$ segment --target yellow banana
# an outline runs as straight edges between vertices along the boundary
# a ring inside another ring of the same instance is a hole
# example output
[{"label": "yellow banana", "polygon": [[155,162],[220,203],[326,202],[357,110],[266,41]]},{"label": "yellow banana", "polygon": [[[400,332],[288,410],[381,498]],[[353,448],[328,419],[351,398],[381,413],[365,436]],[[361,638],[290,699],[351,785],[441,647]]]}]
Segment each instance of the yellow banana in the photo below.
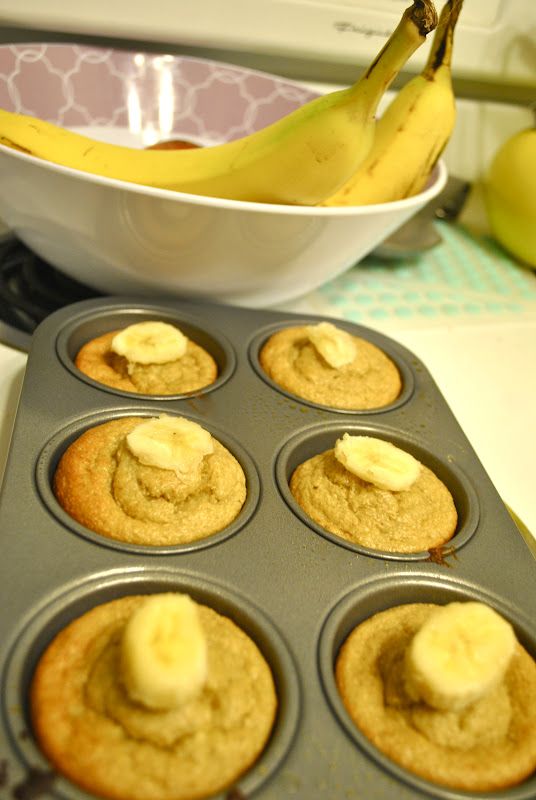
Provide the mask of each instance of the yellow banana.
[{"label": "yellow banana", "polygon": [[0,110],[0,143],[67,167],[115,179],[176,191],[256,202],[315,205],[333,193],[356,169],[372,146],[375,111],[383,93],[410,56],[424,41],[427,34],[437,25],[437,16],[432,0],[414,0],[412,5],[405,10],[397,27],[377,57],[357,82],[349,88],[317,98],[264,129],[235,141],[206,148],[179,150],[142,150],[98,142],[55,125],[32,117]]},{"label": "yellow banana", "polygon": [[416,194],[423,189],[436,162],[450,138],[456,120],[456,109],[451,77],[451,64],[454,29],[464,0],[447,0],[441,12],[430,53],[423,71],[408,82],[398,93],[377,122],[373,146],[368,155],[348,181],[322,204],[327,206],[372,204],[393,201]]}]

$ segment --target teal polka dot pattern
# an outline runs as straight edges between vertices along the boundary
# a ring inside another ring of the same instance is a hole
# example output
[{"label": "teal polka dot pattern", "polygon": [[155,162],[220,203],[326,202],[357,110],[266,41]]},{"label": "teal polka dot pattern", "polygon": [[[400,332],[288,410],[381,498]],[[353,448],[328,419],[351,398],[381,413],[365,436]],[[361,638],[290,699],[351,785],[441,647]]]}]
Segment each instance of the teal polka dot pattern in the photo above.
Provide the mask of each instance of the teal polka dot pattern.
[{"label": "teal polka dot pattern", "polygon": [[536,272],[516,262],[489,236],[476,235],[458,224],[437,220],[434,224],[443,241],[434,248],[416,256],[392,260],[381,259],[372,254],[338,278],[324,285],[309,297],[321,313],[334,313],[338,316],[363,324],[391,320],[400,322],[421,320],[432,321],[451,321],[481,318],[518,316],[528,311],[533,313],[536,308]]}]

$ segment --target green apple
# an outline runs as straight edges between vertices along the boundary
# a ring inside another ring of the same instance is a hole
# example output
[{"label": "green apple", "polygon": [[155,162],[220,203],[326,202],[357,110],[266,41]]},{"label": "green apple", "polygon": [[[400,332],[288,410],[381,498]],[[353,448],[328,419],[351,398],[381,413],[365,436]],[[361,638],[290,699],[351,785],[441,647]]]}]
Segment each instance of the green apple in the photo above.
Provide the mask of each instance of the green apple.
[{"label": "green apple", "polygon": [[491,231],[499,243],[516,258],[532,267],[536,267],[536,127],[518,132],[503,143],[493,158],[484,180],[484,197]]}]

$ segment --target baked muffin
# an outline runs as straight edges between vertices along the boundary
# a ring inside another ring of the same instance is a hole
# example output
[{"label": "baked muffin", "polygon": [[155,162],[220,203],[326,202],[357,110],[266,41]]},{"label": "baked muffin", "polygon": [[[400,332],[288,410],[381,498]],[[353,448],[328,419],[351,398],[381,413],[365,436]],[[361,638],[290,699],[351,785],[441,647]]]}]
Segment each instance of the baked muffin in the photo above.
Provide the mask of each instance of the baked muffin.
[{"label": "baked muffin", "polygon": [[57,771],[91,794],[115,800],[191,800],[208,797],[232,785],[260,756],[269,738],[277,712],[277,697],[270,668],[254,642],[228,618],[182,594],[168,593],[144,596],[126,596],[98,606],[73,621],[56,636],[39,661],[31,686],[30,701],[33,726],[39,745]]},{"label": "baked muffin", "polygon": [[75,364],[80,371],[99,383],[124,391],[153,395],[172,395],[197,391],[213,383],[216,379],[218,370],[216,362],[206,350],[185,336],[178,328],[167,323],[156,321],[147,321],[131,325],[124,329],[112,331],[88,341],[76,355]]},{"label": "baked muffin", "polygon": [[270,337],[260,351],[259,361],[266,374],[283,389],[305,400],[339,409],[360,410],[382,407],[394,401],[401,392],[401,379],[397,367],[385,353],[373,344],[359,337],[354,336],[328,322],[322,322],[315,325],[297,326],[281,329]]},{"label": "baked muffin", "polygon": [[170,545],[186,543],[204,538],[223,529],[235,519],[244,504],[246,496],[246,479],[240,464],[226,448],[197,423],[184,418],[163,415],[154,418],[126,417],[112,420],[87,430],[66,449],[57,466],[53,481],[53,491],[62,508],[74,519],[91,530],[109,538],[131,543],[149,545]]},{"label": "baked muffin", "polygon": [[425,779],[441,785],[471,793],[501,790],[520,783],[536,770],[536,662],[517,640],[511,626],[491,608],[481,603],[470,601],[438,606],[430,604],[409,604],[382,611],[356,627],[344,643],[337,658],[335,674],[337,686],[347,711],[358,728],[378,749],[399,765]]},{"label": "baked muffin", "polygon": [[328,531],[348,541],[370,548],[390,552],[406,553],[421,552],[441,546],[454,535],[457,523],[457,514],[453,499],[448,489],[432,471],[406,452],[383,440],[366,436],[351,436],[346,433],[335,443],[335,447],[310,458],[295,469],[290,480],[290,490],[296,501],[310,518]]}]

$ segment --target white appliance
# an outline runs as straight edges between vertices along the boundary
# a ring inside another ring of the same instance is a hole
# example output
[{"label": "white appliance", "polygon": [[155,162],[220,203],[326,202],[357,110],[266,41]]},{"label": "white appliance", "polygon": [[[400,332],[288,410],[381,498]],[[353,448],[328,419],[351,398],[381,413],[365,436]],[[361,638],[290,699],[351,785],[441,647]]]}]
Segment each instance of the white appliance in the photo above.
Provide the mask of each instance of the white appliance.
[{"label": "white appliance", "polygon": [[[363,308],[362,299],[374,293],[378,310],[357,318],[393,337],[415,352],[428,366],[503,498],[532,532],[536,534],[536,495],[533,488],[534,402],[536,388],[536,277],[508,260],[498,262],[503,271],[484,285],[486,314],[471,315],[479,289],[471,282],[470,265],[457,283],[444,264],[445,280],[441,276],[441,265],[424,275],[417,267],[414,278],[404,276],[403,288],[389,264],[372,272],[353,270],[346,286],[346,305],[330,299],[329,293],[316,292],[288,305],[287,310],[351,317]],[[77,39],[96,44],[202,55],[283,75],[325,90],[351,83],[390,34],[408,0],[198,0],[115,0],[46,0],[0,0],[0,41],[70,41]],[[507,135],[531,124],[530,102],[536,100],[536,6],[532,0],[465,0],[456,34],[453,69],[459,109],[458,124],[444,157],[451,173],[477,183],[493,152]],[[12,345],[0,344],[0,477],[3,471],[26,355]],[[413,56],[407,74],[417,72],[426,57],[426,45]],[[505,274],[516,297],[505,309]],[[476,203],[472,223],[482,232],[485,222]],[[423,310],[430,307],[432,293],[442,294],[431,315]],[[404,295],[406,305],[392,305],[392,297]],[[486,271],[485,252],[476,268]],[[411,305],[411,314],[396,312]],[[452,303],[443,301],[450,292]],[[347,301],[353,296],[355,309]]]},{"label": "white appliance", "polygon": [[[0,17],[2,25],[50,32],[146,41],[167,45],[224,51],[243,57],[288,59],[293,62],[308,60],[312,64],[327,63],[333,66],[364,64],[373,57],[398,20],[408,0],[228,0],[224,3],[219,0],[159,0],[150,4],[141,0],[117,0],[113,4],[102,0],[85,3],[80,0],[27,0],[22,4],[14,0],[0,0]],[[534,7],[530,0],[465,0],[461,19],[457,28],[456,76],[489,85],[517,87],[530,86],[534,79],[533,27],[535,22]],[[426,49],[422,49],[411,62],[415,66],[424,62]]]}]

